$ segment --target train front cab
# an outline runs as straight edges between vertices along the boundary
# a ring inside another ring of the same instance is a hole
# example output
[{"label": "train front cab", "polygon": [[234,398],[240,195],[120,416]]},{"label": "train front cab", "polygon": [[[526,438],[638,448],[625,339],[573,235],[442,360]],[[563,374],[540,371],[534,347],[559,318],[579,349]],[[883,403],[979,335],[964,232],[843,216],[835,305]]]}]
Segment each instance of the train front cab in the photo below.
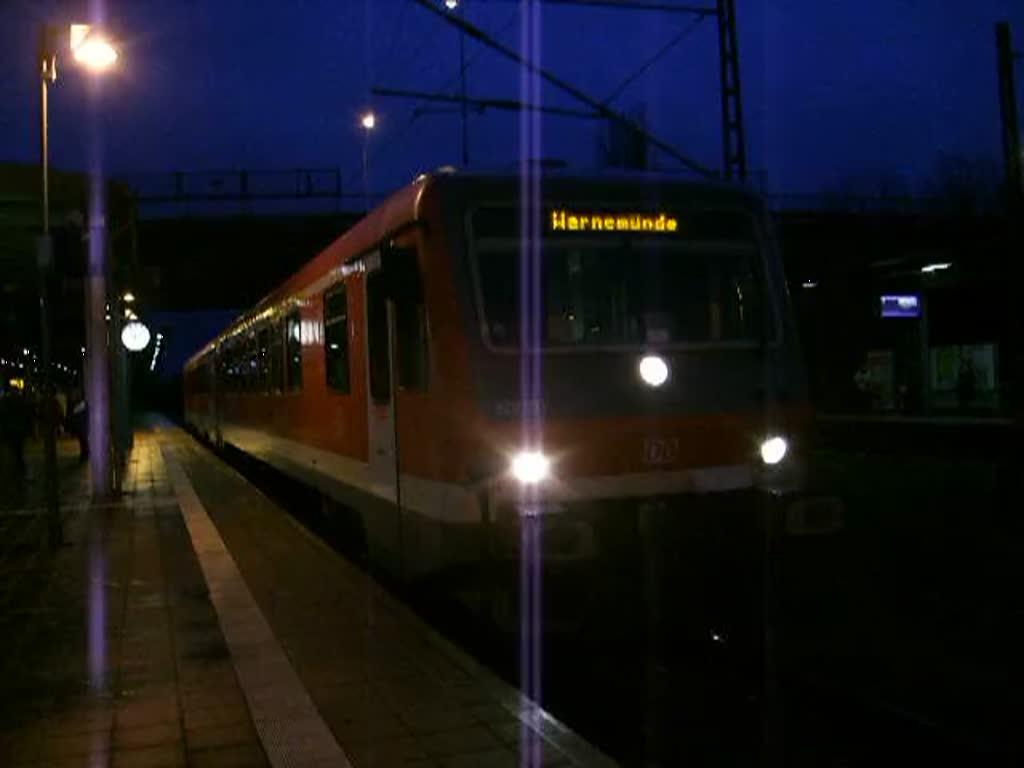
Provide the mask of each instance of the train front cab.
[{"label": "train front cab", "polygon": [[647,579],[701,588],[686,591],[707,610],[760,589],[767,504],[776,511],[799,497],[809,416],[804,383],[780,260],[761,203],[744,192],[718,186],[555,180],[546,181],[538,211],[541,234],[534,316],[540,345],[525,399],[520,334],[519,278],[530,249],[523,245],[517,183],[453,177],[439,181],[437,191],[458,305],[458,359],[470,385],[452,393],[448,456],[473,490],[482,540],[473,542],[491,564],[505,562],[512,573],[521,556],[524,527],[536,528],[546,570],[582,576],[568,581],[572,601],[634,599],[636,585]]}]

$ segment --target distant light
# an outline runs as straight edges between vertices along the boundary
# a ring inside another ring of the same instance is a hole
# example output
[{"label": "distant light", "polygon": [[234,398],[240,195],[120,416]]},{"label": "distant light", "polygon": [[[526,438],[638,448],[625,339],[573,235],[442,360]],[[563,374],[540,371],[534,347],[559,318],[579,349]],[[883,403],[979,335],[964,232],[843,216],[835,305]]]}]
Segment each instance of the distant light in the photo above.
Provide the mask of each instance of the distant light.
[{"label": "distant light", "polygon": [[162,333],[158,332],[157,334],[156,332],[156,339],[158,340],[162,340],[164,337]]},{"label": "distant light", "polygon": [[24,356],[28,356],[30,354],[30,350],[26,348],[23,349],[23,354]]},{"label": "distant light", "polygon": [[511,468],[513,476],[522,483],[528,485],[537,484],[547,477],[550,469],[550,461],[544,454],[538,451],[522,451],[513,458]]},{"label": "distant light", "polygon": [[140,351],[146,347],[150,341],[150,331],[143,323],[136,321],[131,321],[123,329],[121,335],[122,342],[126,349],[133,352]]},{"label": "distant light", "polygon": [[367,112],[362,116],[361,120],[361,124],[364,129],[369,130],[373,130],[376,125],[376,118],[374,112]]},{"label": "distant light", "polygon": [[812,289],[817,287],[818,285],[817,281],[811,280],[807,280],[802,283],[802,287],[806,289]]},{"label": "distant light", "polygon": [[668,365],[662,357],[655,355],[647,355],[640,360],[638,368],[639,374],[642,380],[651,387],[659,387],[666,382],[669,375]]},{"label": "distant light", "polygon": [[457,8],[459,4],[459,0],[444,0],[445,7],[449,10],[453,10]]},{"label": "distant light", "polygon": [[943,271],[950,268],[953,265],[947,261],[942,263],[934,263],[926,265],[921,268],[921,273],[931,273],[939,271]]},{"label": "distant light", "polygon": [[329,345],[330,349],[335,350],[339,349],[339,344],[335,343],[332,343]]},{"label": "distant light", "polygon": [[135,299],[134,295],[130,291],[123,294],[122,298],[125,303],[134,303]]},{"label": "distant light", "polygon": [[760,455],[765,464],[771,465],[775,465],[781,462],[785,457],[788,451],[788,442],[782,437],[776,435],[765,440],[760,447]]}]

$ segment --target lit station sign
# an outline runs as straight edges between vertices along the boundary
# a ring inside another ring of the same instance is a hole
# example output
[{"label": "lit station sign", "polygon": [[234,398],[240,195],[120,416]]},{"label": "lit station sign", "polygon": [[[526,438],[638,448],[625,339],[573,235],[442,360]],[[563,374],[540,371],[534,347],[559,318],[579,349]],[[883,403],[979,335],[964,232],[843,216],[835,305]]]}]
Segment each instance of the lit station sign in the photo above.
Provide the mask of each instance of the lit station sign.
[{"label": "lit station sign", "polygon": [[676,233],[680,224],[677,218],[664,213],[652,214],[590,211],[578,211],[566,209],[555,209],[551,211],[549,231],[554,232],[646,232],[660,234]]},{"label": "lit station sign", "polygon": [[909,318],[919,317],[921,313],[920,296],[911,294],[909,295],[881,295],[880,300],[882,317]]}]

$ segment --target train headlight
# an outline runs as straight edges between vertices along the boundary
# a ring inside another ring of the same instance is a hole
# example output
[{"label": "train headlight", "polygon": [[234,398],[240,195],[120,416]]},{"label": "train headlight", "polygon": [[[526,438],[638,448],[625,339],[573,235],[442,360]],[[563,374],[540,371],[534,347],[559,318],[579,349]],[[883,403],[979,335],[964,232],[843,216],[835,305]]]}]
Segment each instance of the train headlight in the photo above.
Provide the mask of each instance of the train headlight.
[{"label": "train headlight", "polygon": [[763,462],[768,465],[777,465],[784,459],[787,454],[789,446],[787,440],[780,436],[773,436],[766,439],[761,443],[760,450],[760,454]]},{"label": "train headlight", "polygon": [[548,476],[550,469],[550,461],[544,454],[538,451],[523,451],[513,457],[511,465],[512,474],[519,482],[525,485],[533,485],[541,482]]},{"label": "train headlight", "polygon": [[642,380],[651,387],[659,387],[667,381],[669,374],[669,369],[667,363],[662,357],[655,355],[647,355],[640,360],[638,368],[639,374]]}]

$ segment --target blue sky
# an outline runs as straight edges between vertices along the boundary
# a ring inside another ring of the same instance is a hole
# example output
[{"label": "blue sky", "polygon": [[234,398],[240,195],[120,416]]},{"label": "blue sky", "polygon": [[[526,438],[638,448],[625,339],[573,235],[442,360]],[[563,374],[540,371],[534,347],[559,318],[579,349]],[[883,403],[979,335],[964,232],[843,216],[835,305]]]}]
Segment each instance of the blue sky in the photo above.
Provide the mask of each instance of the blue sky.
[{"label": "blue sky", "polygon": [[[371,185],[380,191],[399,185],[420,171],[459,161],[459,121],[455,114],[428,114],[412,120],[413,103],[369,97],[371,85],[457,92],[458,34],[408,0],[115,0],[80,2],[5,0],[0,13],[0,161],[33,162],[37,154],[37,89],[33,53],[36,31],[44,18],[64,22],[104,13],[124,41],[123,68],[100,85],[66,66],[52,98],[52,158],[57,168],[86,168],[91,98],[97,99],[105,168],[116,173],[244,168],[340,167],[350,185],[358,184],[362,136],[356,122],[360,111],[372,103],[380,117],[371,145]],[[1018,49],[1024,49],[1024,3],[1001,0],[736,0],[750,167],[763,172],[772,192],[814,192],[847,178],[900,174],[913,181],[924,178],[939,152],[999,158],[1000,147],[993,24],[1004,17],[1012,22]],[[688,16],[548,5],[543,14],[543,64],[600,99],[608,95],[655,50],[692,21]],[[652,131],[708,166],[720,163],[716,35],[713,20],[707,20],[613,103],[620,108],[644,107]],[[518,156],[517,120],[509,112],[471,116],[470,145],[473,164],[510,166]],[[596,123],[552,117],[544,119],[544,154],[585,168],[594,163],[598,129]],[[470,42],[469,92],[473,96],[519,97],[517,68]],[[465,0],[467,18],[512,46],[519,43],[517,3],[505,0]],[[577,107],[569,98],[545,87],[546,103]]]}]

